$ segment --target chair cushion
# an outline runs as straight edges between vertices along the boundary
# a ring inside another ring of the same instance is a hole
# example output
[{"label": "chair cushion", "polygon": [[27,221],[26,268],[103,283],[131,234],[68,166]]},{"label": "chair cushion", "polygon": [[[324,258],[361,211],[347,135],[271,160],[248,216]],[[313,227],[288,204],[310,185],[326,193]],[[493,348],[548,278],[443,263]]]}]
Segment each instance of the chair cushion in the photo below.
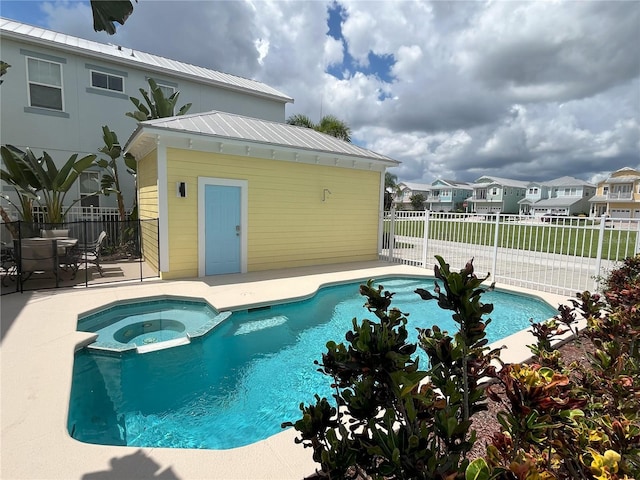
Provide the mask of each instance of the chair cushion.
[{"label": "chair cushion", "polygon": [[68,237],[69,235],[69,229],[54,229],[50,230],[41,230],[41,237],[46,238],[51,238]]}]

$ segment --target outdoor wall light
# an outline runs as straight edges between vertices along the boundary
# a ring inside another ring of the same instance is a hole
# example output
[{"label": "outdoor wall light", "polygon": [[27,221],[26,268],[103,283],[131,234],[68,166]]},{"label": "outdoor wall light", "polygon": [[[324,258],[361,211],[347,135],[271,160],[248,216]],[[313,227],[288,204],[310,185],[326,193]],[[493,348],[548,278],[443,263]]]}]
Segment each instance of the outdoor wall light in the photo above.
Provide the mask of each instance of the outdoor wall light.
[{"label": "outdoor wall light", "polygon": [[327,194],[331,195],[331,191],[327,188],[324,188],[323,191],[322,197],[322,201],[325,202],[327,198]]},{"label": "outdoor wall light", "polygon": [[187,197],[186,182],[177,182],[176,185],[176,193],[177,197],[183,198]]}]

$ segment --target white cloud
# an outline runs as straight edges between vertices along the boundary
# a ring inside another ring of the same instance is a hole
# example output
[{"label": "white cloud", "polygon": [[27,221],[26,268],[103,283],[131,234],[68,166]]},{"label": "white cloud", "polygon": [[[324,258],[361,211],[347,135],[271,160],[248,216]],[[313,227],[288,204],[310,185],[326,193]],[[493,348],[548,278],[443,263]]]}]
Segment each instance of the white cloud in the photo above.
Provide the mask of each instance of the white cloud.
[{"label": "white cloud", "polygon": [[[79,36],[131,47],[262,81],[296,98],[286,114],[304,113],[316,119],[322,114],[334,114],[350,123],[357,143],[403,162],[395,171],[405,181],[430,181],[438,177],[471,181],[484,174],[538,181],[568,175],[591,180],[625,166],[640,167],[640,56],[636,53],[640,40],[640,2],[574,1],[534,2],[380,1],[342,0],[344,44],[328,35],[327,18],[333,1],[254,1],[212,2],[144,0],[135,4],[134,13],[114,37],[93,33],[89,7],[76,2],[48,2],[45,6],[51,28]],[[350,56],[364,68],[368,65],[370,53],[395,59],[390,71],[393,81],[386,83],[377,76],[344,68],[345,79],[338,79],[326,72]]]},{"label": "white cloud", "polygon": [[324,63],[325,67],[328,67],[334,65],[342,64],[344,57],[343,45],[341,40],[338,40],[331,37],[326,37],[324,44]]}]

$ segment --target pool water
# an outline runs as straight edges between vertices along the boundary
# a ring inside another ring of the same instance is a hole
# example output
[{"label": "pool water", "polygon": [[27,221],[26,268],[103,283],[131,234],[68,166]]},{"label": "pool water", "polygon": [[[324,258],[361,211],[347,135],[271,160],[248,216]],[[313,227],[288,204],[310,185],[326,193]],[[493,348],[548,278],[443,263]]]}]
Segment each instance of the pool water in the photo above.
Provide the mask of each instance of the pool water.
[{"label": "pool water", "polygon": [[[280,432],[282,422],[298,420],[300,414],[299,403],[312,403],[315,393],[331,398],[330,379],[319,373],[312,361],[320,360],[328,340],[342,341],[354,318],[374,318],[363,307],[365,300],[358,292],[359,283],[323,288],[311,299],[253,311],[235,312],[209,333],[187,345],[143,354],[127,353],[117,356],[80,351],[75,358],[68,427],[71,435],[78,440],[90,443],[144,447],[228,449],[253,443]],[[537,322],[552,317],[558,311],[536,298],[496,291],[483,294],[484,303],[494,303],[493,320],[487,330],[488,341],[495,341],[528,327],[530,318]],[[380,281],[388,291],[396,292],[393,305],[410,314],[408,326],[411,341],[417,341],[416,328],[428,328],[435,324],[452,333],[457,328],[449,312],[438,309],[436,301],[423,301],[413,292],[417,288],[433,289],[433,280],[411,278]]]}]

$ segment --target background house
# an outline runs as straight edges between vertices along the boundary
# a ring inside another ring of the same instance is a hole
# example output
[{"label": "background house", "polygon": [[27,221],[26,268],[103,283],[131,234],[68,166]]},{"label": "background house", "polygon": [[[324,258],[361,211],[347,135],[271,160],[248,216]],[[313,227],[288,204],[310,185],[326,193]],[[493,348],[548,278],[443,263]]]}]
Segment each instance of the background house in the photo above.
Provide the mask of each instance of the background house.
[{"label": "background house", "polygon": [[[311,129],[220,112],[211,112],[142,122],[125,147],[138,158],[139,211],[141,219],[159,217],[159,243],[155,242],[156,231],[143,231],[143,249],[146,262],[160,269],[162,279],[179,278],[377,259],[382,237],[380,218],[383,206],[385,168],[399,164],[394,160]],[[159,244],[160,252],[153,250]]]},{"label": "background house", "polygon": [[465,182],[459,182],[451,180],[438,179],[433,182],[430,193],[427,199],[427,210],[449,212],[463,209],[464,202],[469,196],[473,190],[471,186]]},{"label": "background house", "polygon": [[422,195],[424,198],[424,204],[423,209],[427,210],[448,212],[463,209],[463,203],[472,191],[472,187],[468,184],[464,182],[459,182],[451,180],[438,179],[430,184],[426,184],[406,182],[399,183],[399,194],[395,197],[394,202],[395,207],[400,210],[412,210],[414,209],[411,199],[414,195]]},{"label": "background house", "polygon": [[596,186],[588,182],[569,176],[565,176],[545,182],[531,182],[527,185],[525,198],[519,201],[520,209],[520,214],[538,216],[549,214],[565,216],[583,214],[589,214],[589,199],[595,194]]},{"label": "background house", "polygon": [[[63,163],[73,152],[82,155],[96,153],[102,145],[102,125],[109,125],[123,144],[135,129],[137,122],[124,114],[135,109],[128,97],[142,98],[139,89],[149,90],[147,79],[152,78],[160,85],[167,96],[176,91],[180,92],[178,107],[192,102],[190,113],[218,110],[272,121],[285,122],[285,104],[293,99],[262,83],[130,49],[124,46],[94,42],[6,19],[0,19],[0,39],[2,43],[2,60],[12,65],[3,77],[0,121],[2,126],[2,142],[22,149],[29,147],[39,156],[44,149],[58,162]],[[97,168],[82,175],[75,191],[69,193],[70,200],[84,196],[83,204],[115,205],[115,197],[85,197],[99,188],[96,180],[100,173]],[[131,207],[134,195],[134,179],[125,173],[121,177],[127,207]],[[4,193],[14,192],[5,186]]]},{"label": "background house", "polygon": [[625,167],[612,173],[608,178],[603,181],[598,183],[596,195],[592,197],[589,201],[591,205],[590,216],[595,217],[599,217],[606,214],[614,218],[640,218],[640,172],[629,167]]},{"label": "background house", "polygon": [[475,212],[480,214],[491,213],[518,214],[519,210],[518,202],[525,197],[527,182],[496,177],[483,176],[478,179],[472,184],[473,190],[472,196],[466,199],[467,207],[467,211]]},{"label": "background house", "polygon": [[413,210],[414,208],[411,199],[414,195],[422,195],[425,200],[429,197],[431,190],[431,184],[426,184],[407,182],[398,183],[398,193],[394,198],[393,204],[397,210]]}]

